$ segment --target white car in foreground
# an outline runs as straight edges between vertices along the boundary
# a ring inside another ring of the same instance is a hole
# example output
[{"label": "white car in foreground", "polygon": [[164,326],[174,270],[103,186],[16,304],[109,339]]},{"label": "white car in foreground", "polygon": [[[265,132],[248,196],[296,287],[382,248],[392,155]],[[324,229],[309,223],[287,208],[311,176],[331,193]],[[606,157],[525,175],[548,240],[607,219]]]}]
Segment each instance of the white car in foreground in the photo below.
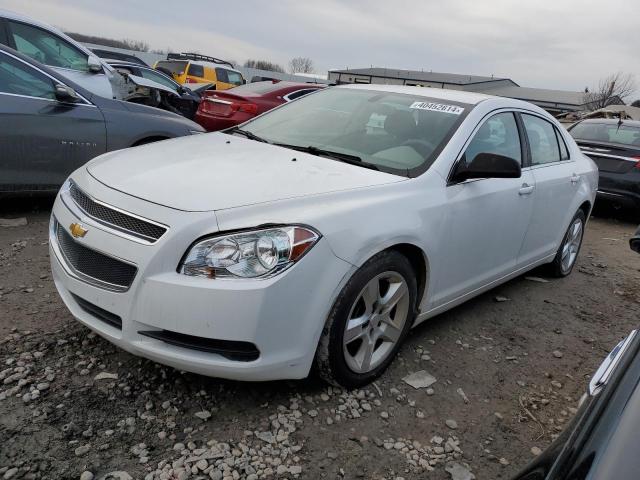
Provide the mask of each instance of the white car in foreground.
[{"label": "white car in foreground", "polygon": [[276,109],[231,131],[183,138],[105,154],[75,172],[57,197],[52,214],[50,243],[53,274],[58,291],[75,318],[128,352],[191,372],[241,380],[295,379],[307,376],[314,362],[323,378],[350,388],[372,381],[389,365],[412,326],[541,264],[549,264],[550,273],[563,277],[572,271],[597,189],[597,170],[562,127],[544,111],[526,102],[465,92],[407,87],[366,85],[328,88]]}]

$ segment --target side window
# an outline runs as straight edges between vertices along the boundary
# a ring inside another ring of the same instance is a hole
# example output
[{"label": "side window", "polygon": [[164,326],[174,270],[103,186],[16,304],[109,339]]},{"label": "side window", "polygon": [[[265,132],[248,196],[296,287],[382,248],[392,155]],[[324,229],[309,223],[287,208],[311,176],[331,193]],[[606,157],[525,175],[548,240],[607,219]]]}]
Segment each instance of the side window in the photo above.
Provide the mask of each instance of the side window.
[{"label": "side window", "polygon": [[216,68],[216,70],[217,80],[221,82],[228,83],[229,83],[229,79],[228,77],[227,70],[226,70],[222,68]]},{"label": "side window", "polygon": [[522,116],[531,151],[531,157],[532,165],[539,165],[561,161],[560,150],[554,126],[547,121],[535,116],[524,114]]},{"label": "side window", "polygon": [[67,41],[51,33],[36,27],[12,21],[8,22],[10,36],[14,41],[16,50],[30,57],[43,64],[55,67],[66,68],[81,71],[88,71],[88,56]]},{"label": "side window", "polygon": [[237,86],[245,84],[244,83],[244,79],[240,73],[232,71],[227,71],[228,81],[230,83]]},{"label": "side window", "polygon": [[314,90],[308,89],[304,89],[306,90],[301,90],[295,91],[287,95],[288,100],[290,101],[296,99],[305,95],[312,92]]},{"label": "side window", "polygon": [[562,136],[559,131],[555,128],[556,135],[560,149],[560,154],[561,160],[566,160],[570,159],[570,158],[567,146]]},{"label": "side window", "polygon": [[188,74],[192,76],[199,77],[204,77],[204,67],[200,65],[198,65],[191,63],[188,68]]},{"label": "side window", "polygon": [[522,160],[521,145],[516,121],[513,113],[509,112],[494,115],[484,122],[477,132],[468,146],[463,157],[464,161],[468,164],[480,153],[492,153],[513,158],[521,164]]},{"label": "side window", "polygon": [[0,55],[0,93],[7,93],[19,95],[51,99],[55,99],[55,92],[53,83],[49,78],[27,65],[6,55]]}]

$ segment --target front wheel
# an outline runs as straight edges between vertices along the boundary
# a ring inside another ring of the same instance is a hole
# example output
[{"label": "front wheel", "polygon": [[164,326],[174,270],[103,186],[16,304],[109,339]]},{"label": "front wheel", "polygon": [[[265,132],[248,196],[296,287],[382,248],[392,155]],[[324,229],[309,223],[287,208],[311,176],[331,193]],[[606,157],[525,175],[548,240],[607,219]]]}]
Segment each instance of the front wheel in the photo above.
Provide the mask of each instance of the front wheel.
[{"label": "front wheel", "polygon": [[353,275],[338,297],[323,330],[316,356],[316,365],[321,377],[330,383],[348,388],[359,387],[369,383],[382,374],[396,355],[415,318],[417,289],[415,275],[407,258],[398,252],[388,251],[374,256]]},{"label": "front wheel", "polygon": [[576,262],[578,254],[580,250],[583,238],[586,218],[583,211],[579,210],[573,218],[554,259],[550,266],[550,272],[553,276],[560,277],[568,276],[571,272]]}]

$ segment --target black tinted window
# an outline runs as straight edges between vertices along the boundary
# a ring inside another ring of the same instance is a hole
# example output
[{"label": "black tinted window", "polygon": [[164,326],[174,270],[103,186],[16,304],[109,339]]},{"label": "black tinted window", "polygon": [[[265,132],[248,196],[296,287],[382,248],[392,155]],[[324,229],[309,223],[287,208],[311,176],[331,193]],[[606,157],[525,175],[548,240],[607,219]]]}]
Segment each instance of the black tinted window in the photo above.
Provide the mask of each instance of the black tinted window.
[{"label": "black tinted window", "polygon": [[49,78],[27,65],[6,55],[0,55],[0,92],[28,96],[51,99],[55,98],[53,83]]},{"label": "black tinted window", "polygon": [[289,100],[293,100],[300,97],[312,92],[315,90],[306,89],[305,90],[301,90],[293,92],[288,95],[287,96]]},{"label": "black tinted window", "polygon": [[188,70],[188,74],[192,76],[200,77],[204,77],[204,67],[200,65],[192,64],[190,64]]},{"label": "black tinted window", "polygon": [[567,160],[571,157],[569,157],[568,149],[564,140],[562,136],[558,130],[556,128],[556,134],[557,138],[560,149],[561,160]]},{"label": "black tinted window", "polygon": [[226,70],[221,68],[216,68],[216,70],[217,80],[221,82],[228,83],[229,83],[229,79]]},{"label": "black tinted window", "polygon": [[529,141],[532,165],[539,165],[549,163],[557,162],[561,159],[559,147],[554,126],[549,122],[539,117],[523,114],[522,116]]},{"label": "black tinted window", "polygon": [[476,133],[465,151],[464,160],[469,164],[479,153],[492,153],[512,158],[521,163],[521,147],[517,125],[513,113],[507,112],[494,115],[484,122]]}]

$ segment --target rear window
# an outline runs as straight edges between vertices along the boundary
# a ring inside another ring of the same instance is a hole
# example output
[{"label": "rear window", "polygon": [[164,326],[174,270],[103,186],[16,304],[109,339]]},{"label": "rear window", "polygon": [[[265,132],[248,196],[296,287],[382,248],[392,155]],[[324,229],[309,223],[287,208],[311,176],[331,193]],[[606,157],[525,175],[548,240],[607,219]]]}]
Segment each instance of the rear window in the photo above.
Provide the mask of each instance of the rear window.
[{"label": "rear window", "polygon": [[247,93],[260,94],[258,95],[264,94],[281,89],[282,85],[280,82],[276,83],[269,81],[263,81],[259,82],[251,83],[234,88],[234,93],[240,94]]},{"label": "rear window", "polygon": [[610,143],[633,146],[640,146],[640,127],[633,125],[629,125],[613,123],[609,124],[601,123],[591,123],[584,122],[576,125],[570,130],[570,134],[576,139],[581,140]]},{"label": "rear window", "polygon": [[197,77],[204,77],[204,67],[200,65],[192,64],[189,65],[188,73],[189,75]]},{"label": "rear window", "polygon": [[188,62],[182,61],[161,61],[157,63],[155,68],[167,70],[168,71],[175,75],[180,75],[185,73],[187,66]]}]

